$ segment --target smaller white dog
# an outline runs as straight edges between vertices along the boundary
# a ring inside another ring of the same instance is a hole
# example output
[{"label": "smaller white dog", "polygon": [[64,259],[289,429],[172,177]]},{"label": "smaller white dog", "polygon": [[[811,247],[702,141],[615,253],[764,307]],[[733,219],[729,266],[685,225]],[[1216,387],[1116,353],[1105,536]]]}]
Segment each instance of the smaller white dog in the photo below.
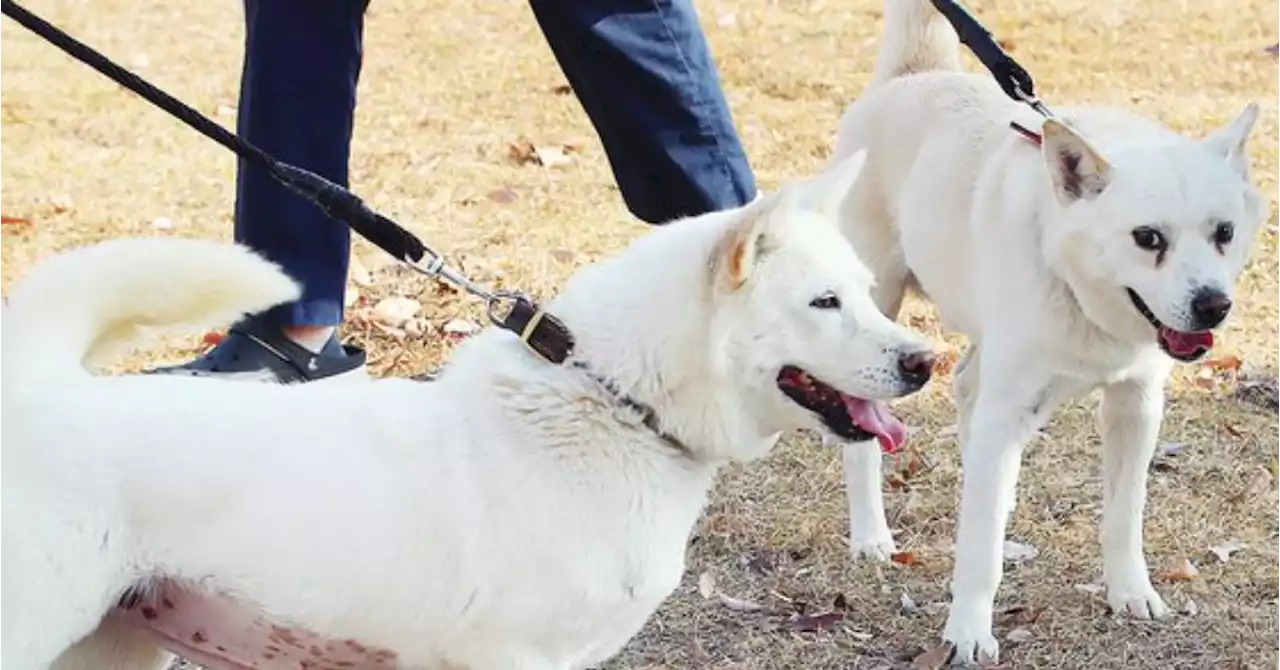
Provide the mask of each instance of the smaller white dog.
[{"label": "smaller white dog", "polygon": [[[1099,423],[1103,444],[1102,564],[1111,607],[1141,618],[1166,616],[1168,609],[1150,583],[1141,540],[1147,468],[1155,447],[1163,409],[1163,387],[1174,361],[1196,361],[1214,344],[1212,332],[1229,314],[1234,286],[1268,207],[1249,177],[1246,142],[1259,110],[1251,103],[1235,120],[1203,139],[1191,139],[1124,111],[1092,108],[1065,109],[1061,118],[1047,121],[1006,97],[988,75],[960,73],[957,35],[928,0],[887,0],[883,38],[872,87],[848,109],[840,127],[835,160],[867,150],[866,168],[842,205],[847,235],[877,277],[876,301],[887,314],[896,315],[907,286],[917,286],[935,303],[945,324],[966,334],[972,346],[954,370],[964,473],[951,606],[945,632],[961,663],[998,655],[991,625],[1007,519],[1013,508],[1021,454],[1029,439],[1062,402],[1102,387]],[[880,454],[857,444],[844,449],[854,554],[881,557],[894,549],[879,495]],[[1013,130],[1011,121],[1042,133],[1041,146]]]},{"label": "smaller white dog", "polygon": [[620,256],[578,272],[549,307],[577,338],[574,353],[564,366],[543,361],[509,331],[492,329],[463,344],[438,382],[387,380],[355,385],[258,385],[162,376],[94,377],[81,362],[135,336],[139,327],[221,322],[290,298],[297,290],[275,267],[237,247],[179,239],[118,241],[68,253],[37,266],[12,292],[4,327],[3,664],[4,670],[161,668],[169,649],[218,670],[392,668],[494,670],[564,670],[600,664],[631,638],[680,581],[688,537],[721,463],[763,456],[783,431],[808,428],[897,447],[905,430],[880,401],[915,392],[929,379],[932,357],[922,339],[884,317],[870,298],[871,278],[834,225],[836,203],[860,168],[860,155],[817,180],[737,209],[675,223],[641,238]]}]

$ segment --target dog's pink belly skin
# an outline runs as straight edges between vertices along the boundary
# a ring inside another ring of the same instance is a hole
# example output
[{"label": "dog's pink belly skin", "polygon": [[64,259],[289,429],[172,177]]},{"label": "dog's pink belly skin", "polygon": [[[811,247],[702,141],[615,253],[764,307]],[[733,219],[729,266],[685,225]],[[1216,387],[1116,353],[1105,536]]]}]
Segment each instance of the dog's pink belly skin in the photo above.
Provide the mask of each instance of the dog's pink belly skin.
[{"label": "dog's pink belly skin", "polygon": [[260,612],[235,600],[214,594],[197,593],[165,581],[156,588],[149,589],[149,595],[131,606],[118,607],[107,615],[154,634],[157,644],[211,670],[391,670],[397,667],[397,655],[389,650],[368,647],[355,640],[328,639],[307,631],[277,624],[263,618]]}]

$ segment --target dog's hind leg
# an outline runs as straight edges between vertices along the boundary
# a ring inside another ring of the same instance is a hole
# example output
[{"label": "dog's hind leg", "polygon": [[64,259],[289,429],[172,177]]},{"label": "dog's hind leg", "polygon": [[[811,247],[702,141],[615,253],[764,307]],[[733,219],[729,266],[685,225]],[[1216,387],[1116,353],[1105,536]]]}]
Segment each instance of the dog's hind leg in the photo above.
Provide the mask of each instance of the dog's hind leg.
[{"label": "dog's hind leg", "polygon": [[174,658],[172,654],[158,647],[146,633],[138,630],[121,621],[107,617],[95,631],[65,651],[52,666],[52,670],[163,670],[169,666]]},{"label": "dog's hind leg", "polygon": [[1105,387],[1098,415],[1098,421],[1103,444],[1103,512],[1101,538],[1105,582],[1109,604],[1115,612],[1124,612],[1139,619],[1164,618],[1170,611],[1150,582],[1148,569],[1143,552],[1143,518],[1147,487],[1147,473],[1156,445],[1163,412],[1164,398],[1161,378],[1122,381]]}]

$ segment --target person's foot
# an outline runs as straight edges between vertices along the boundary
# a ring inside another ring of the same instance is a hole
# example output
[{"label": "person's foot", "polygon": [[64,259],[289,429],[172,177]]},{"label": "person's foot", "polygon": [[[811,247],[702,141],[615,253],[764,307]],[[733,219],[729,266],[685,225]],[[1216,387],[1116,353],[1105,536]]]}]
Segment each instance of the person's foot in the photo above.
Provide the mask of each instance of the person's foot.
[{"label": "person's foot", "polygon": [[343,345],[333,333],[314,351],[292,339],[279,329],[258,318],[249,317],[231,327],[226,338],[201,358],[181,365],[153,368],[145,373],[270,382],[289,384],[326,380],[363,372],[366,356],[363,350],[352,345]]}]

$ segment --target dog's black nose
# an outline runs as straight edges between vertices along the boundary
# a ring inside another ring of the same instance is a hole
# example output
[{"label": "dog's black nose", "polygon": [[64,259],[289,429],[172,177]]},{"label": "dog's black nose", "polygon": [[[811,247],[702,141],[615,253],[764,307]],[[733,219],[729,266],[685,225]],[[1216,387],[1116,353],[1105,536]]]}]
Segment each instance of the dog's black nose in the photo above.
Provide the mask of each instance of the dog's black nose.
[{"label": "dog's black nose", "polygon": [[1220,290],[1209,288],[1201,288],[1193,297],[1191,304],[1191,309],[1197,328],[1201,330],[1207,330],[1217,326],[1226,318],[1232,306],[1232,299]]},{"label": "dog's black nose", "polygon": [[935,353],[928,350],[922,350],[903,355],[899,361],[899,369],[902,380],[909,385],[916,387],[920,387],[927,383],[931,377],[936,359]]}]

